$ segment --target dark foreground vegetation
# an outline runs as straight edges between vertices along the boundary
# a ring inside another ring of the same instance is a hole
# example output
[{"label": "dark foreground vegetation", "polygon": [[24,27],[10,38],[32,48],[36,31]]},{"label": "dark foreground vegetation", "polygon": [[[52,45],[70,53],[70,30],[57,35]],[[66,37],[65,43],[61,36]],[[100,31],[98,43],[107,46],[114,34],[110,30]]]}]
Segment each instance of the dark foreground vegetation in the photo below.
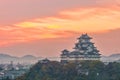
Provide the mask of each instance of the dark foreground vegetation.
[{"label": "dark foreground vegetation", "polygon": [[120,63],[115,63],[117,62],[110,63],[106,65],[103,63],[99,61],[85,61],[78,63],[72,63],[64,64],[64,65],[58,62],[52,61],[53,62],[43,63],[39,62],[31,68],[29,72],[18,78],[15,80],[120,80]]}]

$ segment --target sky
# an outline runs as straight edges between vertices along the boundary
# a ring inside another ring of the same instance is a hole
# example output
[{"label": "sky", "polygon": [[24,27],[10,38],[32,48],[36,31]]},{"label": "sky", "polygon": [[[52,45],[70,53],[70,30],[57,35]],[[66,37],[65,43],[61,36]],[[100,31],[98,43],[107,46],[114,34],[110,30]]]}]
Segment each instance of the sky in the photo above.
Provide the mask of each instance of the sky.
[{"label": "sky", "polygon": [[87,33],[91,36],[93,37],[92,43],[93,42],[94,42],[96,47],[99,49],[101,54],[104,55],[108,55],[118,53],[120,53],[120,0],[0,0],[0,37],[0,53],[11,54],[9,55],[17,56],[30,55],[48,57],[60,56],[61,52],[63,49],[67,49],[72,51],[75,43],[77,42],[77,38],[82,34]]}]

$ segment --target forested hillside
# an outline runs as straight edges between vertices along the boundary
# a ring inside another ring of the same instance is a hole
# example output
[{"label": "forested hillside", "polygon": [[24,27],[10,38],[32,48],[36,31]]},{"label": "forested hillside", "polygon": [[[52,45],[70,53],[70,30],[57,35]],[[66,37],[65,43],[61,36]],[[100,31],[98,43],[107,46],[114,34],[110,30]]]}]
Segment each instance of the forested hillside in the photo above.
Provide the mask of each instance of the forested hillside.
[{"label": "forested hillside", "polygon": [[15,80],[120,80],[120,63],[115,63],[117,62],[110,63],[107,65],[106,65],[103,63],[99,61],[83,61],[79,63],[72,63],[64,64],[64,65],[59,62],[51,61],[47,63],[43,63],[39,62],[31,68],[29,72],[25,74],[21,77],[20,77]]}]

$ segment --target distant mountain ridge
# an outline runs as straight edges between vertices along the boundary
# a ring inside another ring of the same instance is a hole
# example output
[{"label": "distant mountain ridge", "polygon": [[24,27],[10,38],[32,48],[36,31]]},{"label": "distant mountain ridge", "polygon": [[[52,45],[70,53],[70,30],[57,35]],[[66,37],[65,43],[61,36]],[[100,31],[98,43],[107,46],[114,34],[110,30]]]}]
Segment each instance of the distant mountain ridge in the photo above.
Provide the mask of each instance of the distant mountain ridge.
[{"label": "distant mountain ridge", "polygon": [[0,58],[5,58],[3,57],[10,58],[19,58],[17,57],[11,56],[7,54],[0,53]]},{"label": "distant mountain ridge", "polygon": [[112,54],[108,56],[102,56],[101,59],[103,62],[111,62],[115,61],[120,60],[120,53],[115,53],[117,54]]},{"label": "distant mountain ridge", "polygon": [[26,55],[20,58],[23,59],[34,59],[39,58],[32,55]]},{"label": "distant mountain ridge", "polygon": [[[31,63],[32,64],[38,62],[38,61],[44,59],[42,57],[38,57],[31,55],[25,55],[21,57],[12,56],[7,54],[1,53],[0,54],[0,64],[3,63],[10,63],[10,61],[13,61],[15,63]],[[103,56],[101,57],[101,61],[106,62],[111,62],[115,61],[120,60],[120,53],[115,53],[117,54],[113,54],[109,56]],[[54,58],[49,57],[48,59],[58,60],[57,61],[61,59],[59,58],[60,59],[56,58],[52,57]]]},{"label": "distant mountain ridge", "polygon": [[0,53],[0,58],[4,57],[9,58],[38,58],[32,55],[27,55],[20,57],[13,56],[6,54]]},{"label": "distant mountain ridge", "polygon": [[117,54],[113,54],[108,57],[120,57],[120,53],[115,53]]},{"label": "distant mountain ridge", "polygon": [[13,61],[15,63],[34,63],[41,59],[40,57],[36,57],[32,55],[26,55],[22,57],[11,56],[11,55],[0,53],[0,63],[10,63],[8,62]]}]

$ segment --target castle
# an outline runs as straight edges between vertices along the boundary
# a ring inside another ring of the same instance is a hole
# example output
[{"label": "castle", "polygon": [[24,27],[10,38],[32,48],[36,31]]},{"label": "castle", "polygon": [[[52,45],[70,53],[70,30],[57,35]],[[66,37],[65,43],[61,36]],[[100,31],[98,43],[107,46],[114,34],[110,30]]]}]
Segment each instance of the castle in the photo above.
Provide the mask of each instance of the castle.
[{"label": "castle", "polygon": [[99,50],[97,50],[97,48],[93,45],[95,44],[90,41],[92,38],[86,34],[82,34],[78,39],[78,42],[76,43],[74,49],[73,47],[74,51],[71,52],[66,49],[62,51],[61,58],[61,62],[67,62],[74,61],[89,60],[100,60],[100,55],[102,54],[99,54]]}]

